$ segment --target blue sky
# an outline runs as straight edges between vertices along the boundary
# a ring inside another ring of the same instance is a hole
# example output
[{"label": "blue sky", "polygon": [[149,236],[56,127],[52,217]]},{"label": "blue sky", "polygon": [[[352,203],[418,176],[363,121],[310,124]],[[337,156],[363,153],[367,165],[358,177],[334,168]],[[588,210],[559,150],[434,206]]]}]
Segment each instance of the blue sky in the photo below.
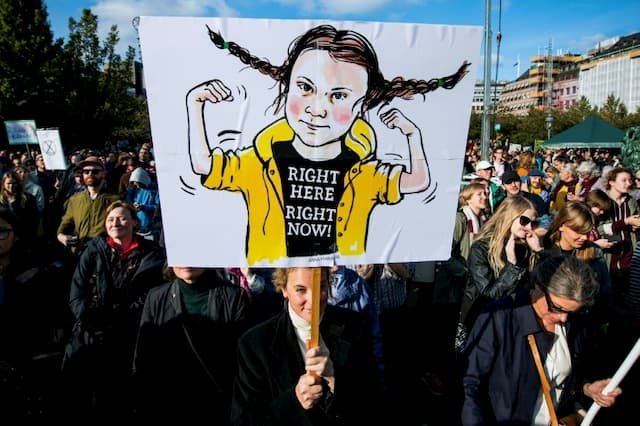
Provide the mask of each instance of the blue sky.
[{"label": "blue sky", "polygon": [[[120,51],[124,51],[127,45],[138,46],[131,21],[137,15],[189,16],[228,16],[254,18],[321,19],[410,22],[439,24],[484,25],[485,0],[190,0],[44,0],[49,12],[49,18],[56,38],[66,36],[69,17],[79,18],[83,8],[90,8],[99,18],[100,31],[103,36],[112,24],[117,24],[121,35]],[[502,2],[501,23],[502,41],[500,55],[499,79],[513,80],[517,69],[514,65],[519,57],[521,73],[528,65],[530,56],[545,53],[550,37],[553,41],[553,52],[583,53],[598,42],[612,37],[632,34],[640,31],[640,3],[636,0],[618,0],[614,1],[594,0],[569,1],[559,0],[492,0],[492,47],[493,57],[492,78],[495,78],[496,42],[499,20],[499,6]],[[479,63],[479,78],[483,67]]]}]

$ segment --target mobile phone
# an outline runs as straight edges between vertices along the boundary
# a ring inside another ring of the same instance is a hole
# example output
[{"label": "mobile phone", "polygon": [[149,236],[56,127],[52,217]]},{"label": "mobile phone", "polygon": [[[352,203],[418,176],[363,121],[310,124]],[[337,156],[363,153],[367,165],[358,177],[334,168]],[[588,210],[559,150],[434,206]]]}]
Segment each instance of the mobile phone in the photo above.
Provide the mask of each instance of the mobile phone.
[{"label": "mobile phone", "polygon": [[615,244],[620,242],[621,241],[621,237],[618,235],[608,235],[606,238],[609,242]]}]

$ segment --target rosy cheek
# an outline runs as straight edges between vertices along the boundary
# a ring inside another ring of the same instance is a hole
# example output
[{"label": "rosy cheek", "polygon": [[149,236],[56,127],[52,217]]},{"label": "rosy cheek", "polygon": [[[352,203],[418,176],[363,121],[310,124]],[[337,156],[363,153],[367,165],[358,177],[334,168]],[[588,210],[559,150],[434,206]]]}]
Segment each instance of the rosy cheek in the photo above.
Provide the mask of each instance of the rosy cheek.
[{"label": "rosy cheek", "polygon": [[290,114],[296,116],[300,115],[300,111],[302,110],[302,104],[301,100],[297,97],[293,96],[293,97],[290,96],[287,102],[287,108]]},{"label": "rosy cheek", "polygon": [[350,108],[337,108],[334,113],[334,117],[336,122],[342,125],[345,125],[350,124],[353,118],[353,113]]}]

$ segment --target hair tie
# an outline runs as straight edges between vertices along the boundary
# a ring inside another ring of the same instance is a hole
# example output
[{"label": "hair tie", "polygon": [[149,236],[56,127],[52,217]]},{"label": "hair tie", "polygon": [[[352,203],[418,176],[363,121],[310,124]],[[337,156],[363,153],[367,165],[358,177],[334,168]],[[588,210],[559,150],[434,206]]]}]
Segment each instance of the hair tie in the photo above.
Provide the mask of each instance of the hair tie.
[{"label": "hair tie", "polygon": [[439,88],[444,87],[444,80],[443,78],[439,78],[438,81],[438,86]]},{"label": "hair tie", "polygon": [[223,49],[229,49],[229,42],[225,41],[224,43],[223,41]]}]

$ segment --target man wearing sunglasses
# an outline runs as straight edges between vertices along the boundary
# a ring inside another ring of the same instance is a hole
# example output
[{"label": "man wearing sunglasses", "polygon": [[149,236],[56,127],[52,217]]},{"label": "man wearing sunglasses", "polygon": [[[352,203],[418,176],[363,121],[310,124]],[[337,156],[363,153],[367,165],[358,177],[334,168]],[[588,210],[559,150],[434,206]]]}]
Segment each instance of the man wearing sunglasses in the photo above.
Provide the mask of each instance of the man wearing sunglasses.
[{"label": "man wearing sunglasses", "polygon": [[542,386],[528,339],[529,334],[534,337],[543,366],[545,376],[551,387],[551,397],[558,419],[574,412],[576,403],[588,408],[592,400],[604,407],[610,407],[621,392],[618,387],[606,396],[601,393],[609,380],[593,380],[586,372],[594,369],[586,357],[590,352],[581,321],[573,321],[574,317],[593,304],[599,286],[589,266],[574,257],[557,256],[548,258],[536,267],[532,273],[530,287],[499,301],[479,316],[469,336],[463,359],[463,375],[464,397],[462,416],[462,425],[502,424],[550,425],[550,414],[543,396]]},{"label": "man wearing sunglasses", "polygon": [[78,164],[81,171],[85,190],[72,196],[69,200],[57,232],[57,238],[60,243],[77,253],[86,243],[90,239],[102,234],[105,230],[104,223],[107,207],[112,203],[118,200],[118,196],[107,192],[105,186],[105,170],[102,160],[95,156],[89,156]]},{"label": "man wearing sunglasses", "polygon": [[508,197],[522,196],[528,199],[534,205],[540,222],[540,227],[536,231],[536,235],[543,236],[550,225],[552,219],[548,212],[548,207],[541,197],[533,193],[522,190],[522,184],[520,176],[514,170],[507,170],[502,176],[502,186]]}]

